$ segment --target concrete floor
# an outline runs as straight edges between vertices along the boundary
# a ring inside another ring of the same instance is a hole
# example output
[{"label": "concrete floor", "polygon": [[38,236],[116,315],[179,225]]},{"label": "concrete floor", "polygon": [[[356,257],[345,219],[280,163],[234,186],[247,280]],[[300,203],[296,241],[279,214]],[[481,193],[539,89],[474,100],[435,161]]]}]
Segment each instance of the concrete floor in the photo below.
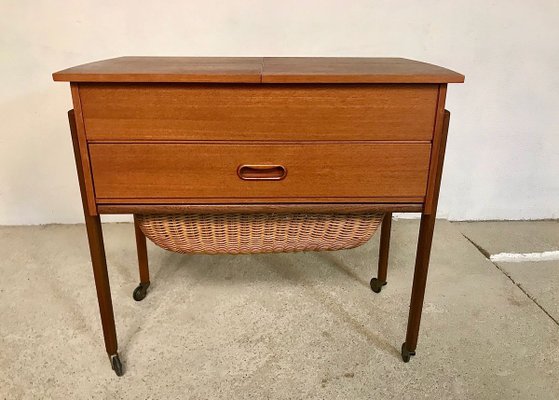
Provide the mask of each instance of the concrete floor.
[{"label": "concrete floor", "polygon": [[[523,222],[519,221],[511,222],[457,223],[454,224],[462,233],[466,237],[478,247],[482,253],[491,255],[510,252],[523,253],[551,251],[559,250],[559,220],[551,221]],[[559,261],[540,261],[538,262],[495,262],[495,266],[511,279],[516,285],[559,325]]]},{"label": "concrete floor", "polygon": [[[539,229],[542,223],[454,224],[441,220],[437,225],[417,356],[404,365],[398,352],[405,335],[418,221],[395,221],[388,284],[380,295],[373,294],[367,284],[375,269],[378,236],[358,249],[328,253],[308,253],[247,256],[182,256],[149,246],[152,277],[151,291],[143,302],[132,301],[131,294],[138,281],[132,224],[105,224],[105,237],[120,348],[126,372],[120,379],[114,375],[105,356],[84,227],[80,225],[56,225],[40,227],[0,227],[0,399],[70,398],[77,399],[154,398],[201,399],[559,399],[559,344],[558,307],[558,264],[494,265],[464,235],[483,249],[503,251],[541,251],[557,245],[558,224]],[[528,239],[542,248],[525,247]],[[544,234],[544,240],[534,240],[534,234]]]}]

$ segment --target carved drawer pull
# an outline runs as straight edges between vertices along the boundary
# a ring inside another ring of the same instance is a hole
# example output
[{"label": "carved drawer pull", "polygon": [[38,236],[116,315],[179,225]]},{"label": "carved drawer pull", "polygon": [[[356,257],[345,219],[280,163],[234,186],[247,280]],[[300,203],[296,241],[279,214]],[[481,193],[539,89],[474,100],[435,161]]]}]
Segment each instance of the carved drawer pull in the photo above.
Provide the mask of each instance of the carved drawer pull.
[{"label": "carved drawer pull", "polygon": [[285,178],[287,174],[287,171],[285,167],[280,165],[242,165],[237,168],[237,173],[240,178],[244,180],[281,180]]}]

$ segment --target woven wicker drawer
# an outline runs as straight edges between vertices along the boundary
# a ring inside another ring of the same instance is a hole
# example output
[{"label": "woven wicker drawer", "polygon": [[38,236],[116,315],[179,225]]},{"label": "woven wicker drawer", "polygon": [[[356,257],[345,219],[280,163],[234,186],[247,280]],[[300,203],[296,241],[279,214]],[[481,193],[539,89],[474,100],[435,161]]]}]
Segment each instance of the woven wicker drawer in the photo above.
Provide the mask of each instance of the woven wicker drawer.
[{"label": "woven wicker drawer", "polygon": [[335,214],[252,214],[231,213],[227,214],[153,214],[136,216],[141,230],[149,239],[162,248],[179,253],[232,254],[334,250],[353,248],[363,244],[371,238],[382,220],[383,213]]}]

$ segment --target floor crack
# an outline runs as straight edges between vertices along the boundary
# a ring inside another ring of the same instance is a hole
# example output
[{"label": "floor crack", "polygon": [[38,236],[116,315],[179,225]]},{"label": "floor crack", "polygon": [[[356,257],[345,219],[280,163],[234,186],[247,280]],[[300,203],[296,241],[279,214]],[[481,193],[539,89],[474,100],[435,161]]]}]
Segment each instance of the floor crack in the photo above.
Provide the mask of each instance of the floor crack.
[{"label": "floor crack", "polygon": [[497,264],[489,258],[491,255],[488,251],[468,237],[465,234],[461,233],[464,238],[466,239],[488,260],[516,286],[536,305],[559,327],[559,321],[548,312],[539,302],[518,283],[514,280],[510,274]]}]

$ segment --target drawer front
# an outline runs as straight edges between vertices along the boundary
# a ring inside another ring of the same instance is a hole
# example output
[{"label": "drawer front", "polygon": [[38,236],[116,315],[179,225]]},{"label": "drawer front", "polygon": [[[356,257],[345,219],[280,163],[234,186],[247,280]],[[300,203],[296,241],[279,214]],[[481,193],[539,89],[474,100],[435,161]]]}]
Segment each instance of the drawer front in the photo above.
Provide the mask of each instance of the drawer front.
[{"label": "drawer front", "polygon": [[238,85],[148,84],[80,84],[80,95],[87,138],[91,140],[205,140],[385,140],[390,141],[413,140],[432,140],[438,91],[438,85],[419,84],[362,85]]},{"label": "drawer front", "polygon": [[426,191],[430,147],[430,143],[318,143],[285,144],[237,144],[150,143],[118,144],[98,143],[89,145],[95,193],[98,203],[125,203],[127,199],[142,199],[149,203],[151,199],[168,199],[173,203],[177,199],[202,199],[233,203],[241,199],[261,199],[266,202],[275,200],[297,202],[330,200],[349,201],[385,198],[389,201],[396,199],[422,202]]}]

